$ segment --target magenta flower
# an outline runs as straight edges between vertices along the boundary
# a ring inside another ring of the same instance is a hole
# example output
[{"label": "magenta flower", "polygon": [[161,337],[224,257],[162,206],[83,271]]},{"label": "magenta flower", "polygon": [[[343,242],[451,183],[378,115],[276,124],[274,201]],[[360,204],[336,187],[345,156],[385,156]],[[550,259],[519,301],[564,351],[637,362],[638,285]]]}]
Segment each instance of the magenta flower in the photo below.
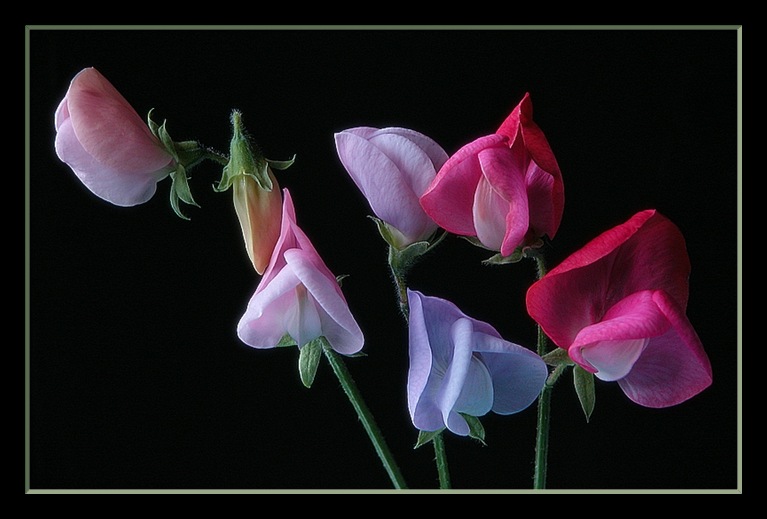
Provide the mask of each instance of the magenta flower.
[{"label": "magenta flower", "polygon": [[442,166],[433,182],[421,197],[421,203],[427,214],[445,230],[458,235],[476,237],[483,246],[509,257],[519,246],[533,245],[542,236],[554,237],[561,221],[564,204],[563,182],[558,164],[544,134],[532,119],[532,104],[528,93],[495,133],[481,137],[462,147]]},{"label": "magenta flower", "polygon": [[94,68],[85,68],[74,77],[65,96],[55,112],[55,126],[56,130],[55,149],[60,159],[68,165],[87,188],[100,198],[119,206],[131,206],[147,202],[156,191],[156,184],[176,168],[174,159],[132,107],[107,79]]},{"label": "magenta flower", "polygon": [[469,426],[462,414],[478,417],[491,411],[504,415],[516,413],[525,409],[537,398],[547,377],[548,370],[542,359],[532,351],[502,339],[496,330],[488,324],[466,316],[450,301],[408,290],[410,310],[409,329],[409,343],[408,406],[413,423],[417,429],[424,431],[437,431],[446,427],[456,435],[469,435]]},{"label": "magenta flower", "polygon": [[712,381],[712,368],[699,338],[686,316],[690,264],[683,236],[674,224],[653,209],[636,214],[626,222],[598,236],[530,287],[527,294],[527,310],[559,348],[565,349],[573,361],[603,381],[616,381],[629,398],[640,405],[657,408],[679,404],[704,390]]},{"label": "magenta flower", "polygon": [[420,205],[419,199],[434,178],[437,171],[448,158],[447,154],[433,139],[413,130],[394,127],[379,129],[367,127],[356,127],[335,134],[336,147],[341,162],[357,186],[366,198],[375,215],[387,225],[394,239],[393,245],[400,249],[415,242],[427,241],[439,227],[425,212]]},{"label": "magenta flower", "polygon": [[238,325],[238,336],[246,344],[255,348],[271,348],[277,346],[287,334],[300,348],[323,335],[333,349],[342,354],[354,354],[362,349],[364,341],[363,335],[349,308],[335,276],[331,273],[305,234],[297,225],[294,207],[289,192],[285,188],[280,235],[268,266]]}]

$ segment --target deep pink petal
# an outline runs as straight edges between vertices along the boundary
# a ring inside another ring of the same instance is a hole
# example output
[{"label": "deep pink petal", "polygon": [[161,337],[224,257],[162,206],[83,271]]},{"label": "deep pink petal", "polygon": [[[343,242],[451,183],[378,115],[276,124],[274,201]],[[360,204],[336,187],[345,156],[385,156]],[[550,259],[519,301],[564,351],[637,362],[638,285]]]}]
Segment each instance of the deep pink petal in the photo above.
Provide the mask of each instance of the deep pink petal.
[{"label": "deep pink petal", "polygon": [[630,371],[633,364],[639,357],[645,345],[642,341],[664,334],[670,325],[654,300],[654,291],[647,290],[635,293],[623,299],[607,311],[602,320],[581,330],[568,350],[570,357],[584,368],[595,373],[603,380],[615,380],[624,376]]},{"label": "deep pink petal", "polygon": [[[535,187],[535,191],[529,193],[532,208],[543,208],[545,214],[538,214],[538,209],[533,209],[531,216],[531,227],[536,236],[545,234],[553,239],[561,222],[564,208],[564,188],[561,172],[554,154],[543,132],[533,120],[533,110],[530,94],[526,93],[523,98],[498,129],[497,133],[507,136],[512,143],[519,141],[523,146],[538,170],[545,173],[548,178],[529,178],[528,186]],[[546,187],[546,196],[536,190],[541,187],[541,179]]]},{"label": "deep pink petal", "polygon": [[484,176],[493,188],[507,203],[505,218],[505,232],[502,244],[499,250],[505,256],[511,255],[517,246],[521,245],[528,230],[529,224],[529,210],[525,177],[527,167],[522,150],[505,148],[490,148],[479,153],[479,159]]},{"label": "deep pink petal", "polygon": [[530,162],[526,176],[527,196],[530,209],[530,232],[535,236],[540,237],[545,235],[551,238],[555,236],[561,222],[561,204],[557,205],[555,191],[555,181],[553,177],[537,166],[534,162]]},{"label": "deep pink petal", "polygon": [[560,347],[568,348],[581,329],[602,319],[606,311],[628,295],[643,290],[665,290],[685,308],[688,295],[688,279],[690,266],[683,237],[675,225],[654,210],[647,210],[636,214],[626,222],[603,233],[566,259],[543,278],[532,285],[527,293],[527,306],[529,314],[541,325],[548,336]]},{"label": "deep pink petal", "polygon": [[478,157],[479,152],[487,148],[500,147],[505,147],[507,140],[506,136],[492,134],[475,140],[464,146],[448,159],[438,172],[433,182],[419,200],[426,213],[440,226],[451,233],[467,236],[475,236],[473,217],[474,194],[482,173]]},{"label": "deep pink petal", "polygon": [[633,402],[648,407],[657,408],[677,405],[696,395],[711,385],[713,377],[711,365],[698,336],[679,304],[665,292],[659,291],[654,294],[654,300],[671,325],[666,333],[660,336],[651,338],[643,353],[634,365],[630,373],[618,382],[623,391]]}]

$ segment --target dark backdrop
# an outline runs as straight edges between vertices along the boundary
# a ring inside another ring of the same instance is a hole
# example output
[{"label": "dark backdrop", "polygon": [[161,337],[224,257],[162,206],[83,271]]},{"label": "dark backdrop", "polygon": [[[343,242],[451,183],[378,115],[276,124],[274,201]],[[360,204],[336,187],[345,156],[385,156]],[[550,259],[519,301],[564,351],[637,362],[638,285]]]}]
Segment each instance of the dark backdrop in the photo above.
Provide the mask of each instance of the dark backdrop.
[{"label": "dark backdrop", "polygon": [[[335,274],[348,274],[343,290],[367,338],[366,357],[346,361],[412,488],[437,488],[431,446],[413,450],[416,437],[406,408],[407,344],[386,265],[386,250],[370,219],[368,206],[338,162],[332,134],[357,125],[409,127],[429,135],[451,153],[474,138],[494,131],[527,91],[532,95],[536,121],[547,135],[563,172],[566,194],[565,216],[548,257],[553,266],[598,234],[645,208],[657,208],[678,225],[686,238],[692,267],[688,313],[711,359],[714,385],[684,404],[659,411],[636,406],[613,384],[597,383],[597,405],[590,424],[585,422],[567,376],[554,390],[548,486],[553,489],[730,489],[738,487],[737,190],[737,30],[73,30],[33,28],[29,31],[30,115],[29,192],[29,412],[29,485],[34,489],[387,489],[391,484],[329,365],[322,363],[313,388],[305,389],[297,378],[297,349],[256,351],[238,341],[234,329],[258,281],[245,255],[230,196],[212,191],[221,169],[209,162],[192,171],[191,186],[201,209],[183,206],[191,221],[176,218],[167,201],[169,181],[159,183],[157,196],[138,208],[116,208],[91,195],[54,153],[53,113],[74,75],[84,67],[96,66],[143,116],[153,107],[175,140],[195,139],[220,150],[228,148],[230,110],[242,109],[246,126],[268,158],[282,159],[298,154],[295,165],[277,177],[292,192],[300,224]],[[410,287],[453,300],[469,315],[492,323],[507,339],[534,347],[535,326],[524,310],[524,292],[535,277],[532,263],[492,268],[479,264],[488,254],[465,241],[451,237],[412,271]],[[445,443],[455,489],[531,489],[535,405],[515,416],[484,416],[487,446],[448,434]]]}]

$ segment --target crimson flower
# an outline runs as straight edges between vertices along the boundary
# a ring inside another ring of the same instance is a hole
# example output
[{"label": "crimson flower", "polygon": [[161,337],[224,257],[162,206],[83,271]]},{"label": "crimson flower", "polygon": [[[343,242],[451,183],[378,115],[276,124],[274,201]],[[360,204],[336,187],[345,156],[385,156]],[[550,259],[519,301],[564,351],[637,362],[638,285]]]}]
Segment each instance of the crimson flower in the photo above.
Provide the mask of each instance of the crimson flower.
[{"label": "crimson flower", "polygon": [[604,381],[616,381],[629,399],[643,406],[657,408],[676,405],[698,394],[712,383],[712,368],[699,338],[686,315],[689,287],[690,264],[684,239],[677,226],[653,209],[638,213],[624,223],[600,235],[565,260],[529,288],[526,298],[528,312],[557,346],[566,350],[575,363]]},{"label": "crimson flower", "polygon": [[495,133],[481,137],[464,146],[448,159],[420,199],[421,204],[427,214],[440,226],[453,234],[476,237],[483,246],[509,257],[518,247],[533,244],[544,235],[553,238],[561,222],[564,204],[564,192],[562,178],[558,164],[545,136],[532,118],[532,103],[527,93]]}]

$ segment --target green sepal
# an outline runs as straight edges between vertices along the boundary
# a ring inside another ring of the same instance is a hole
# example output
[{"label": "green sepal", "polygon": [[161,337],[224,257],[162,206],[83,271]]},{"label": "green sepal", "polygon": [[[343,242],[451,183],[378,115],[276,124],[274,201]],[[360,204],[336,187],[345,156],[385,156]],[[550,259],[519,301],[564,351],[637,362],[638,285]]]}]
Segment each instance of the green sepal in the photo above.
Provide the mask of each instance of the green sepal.
[{"label": "green sepal", "polygon": [[276,347],[284,347],[297,346],[297,343],[289,334],[285,333],[275,346]]},{"label": "green sepal", "polygon": [[588,423],[595,406],[595,388],[594,375],[580,366],[576,365],[573,370],[573,378],[575,390],[586,418]]},{"label": "green sepal", "polygon": [[272,160],[267,158],[266,161],[272,169],[281,170],[285,170],[289,167],[292,166],[296,158],[295,153],[292,158],[284,161]]},{"label": "green sepal", "polygon": [[176,165],[175,170],[169,173],[171,180],[171,186],[169,196],[172,209],[181,219],[190,220],[181,212],[179,201],[198,207],[192,196],[188,181],[187,170],[200,162],[204,157],[204,151],[198,142],[190,141],[185,141],[178,143],[174,143],[166,128],[167,121],[163,121],[162,125],[157,125],[152,118],[153,108],[149,113],[147,119],[150,130],[158,139],[165,149],[173,158]]},{"label": "green sepal", "polygon": [[221,180],[213,189],[218,192],[223,192],[229,189],[236,178],[241,175],[246,175],[252,177],[261,189],[270,192],[274,186],[269,174],[269,169],[285,170],[295,162],[295,155],[290,159],[281,161],[266,159],[252,143],[242,123],[242,114],[236,110],[231,114],[232,136],[230,144],[229,162],[224,166]]},{"label": "green sepal", "polygon": [[469,426],[469,436],[485,445],[485,431],[478,417],[462,413],[459,413],[467,422]]},{"label": "green sepal", "polygon": [[574,365],[574,363],[570,357],[565,349],[561,348],[556,348],[548,353],[542,356],[542,360],[548,365],[556,367],[563,364],[567,366]]},{"label": "green sepal", "polygon": [[482,261],[482,264],[487,265],[501,265],[517,263],[521,261],[525,256],[523,252],[521,247],[518,247],[512,254],[508,256],[504,256],[500,253],[494,255],[489,258]]},{"label": "green sepal", "polygon": [[314,380],[322,354],[323,337],[319,337],[309,342],[299,349],[299,362],[298,362],[300,378],[305,387],[310,388]]},{"label": "green sepal", "polygon": [[431,442],[437,436],[442,433],[445,429],[443,428],[436,431],[419,431],[419,433],[416,444],[415,443],[414,449],[416,449]]},{"label": "green sepal", "polygon": [[186,174],[186,169],[182,164],[177,164],[177,169],[169,174],[172,182],[169,195],[171,205],[175,213],[182,219],[189,220],[189,218],[182,213],[179,206],[179,200],[191,205],[198,207],[200,206],[194,200],[191,193],[188,182],[188,178]]},{"label": "green sepal", "polygon": [[337,283],[340,287],[343,286],[343,280],[350,276],[347,274],[343,274],[345,275],[340,275],[336,276],[336,281]]}]

